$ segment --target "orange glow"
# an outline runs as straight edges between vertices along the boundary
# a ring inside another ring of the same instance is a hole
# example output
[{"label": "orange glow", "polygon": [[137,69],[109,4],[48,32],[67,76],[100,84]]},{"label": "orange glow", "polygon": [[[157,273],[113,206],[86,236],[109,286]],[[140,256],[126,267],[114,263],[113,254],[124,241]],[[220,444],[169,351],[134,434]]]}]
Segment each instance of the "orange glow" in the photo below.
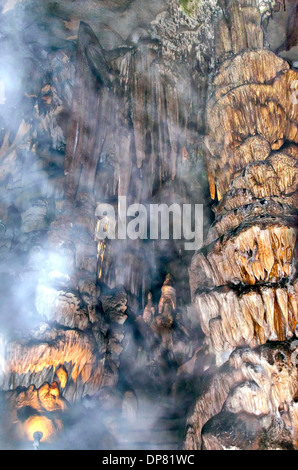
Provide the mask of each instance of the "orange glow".
[{"label": "orange glow", "polygon": [[61,388],[65,388],[67,381],[67,372],[64,367],[59,367],[59,368],[56,372],[56,374],[60,382]]},{"label": "orange glow", "polygon": [[25,430],[26,435],[29,440],[33,442],[34,440],[33,436],[35,432],[41,432],[43,436],[41,441],[50,441],[55,435],[57,431],[53,421],[44,416],[33,416],[28,418],[24,424]]},{"label": "orange glow", "polygon": [[92,367],[92,374],[91,381],[93,384],[93,377],[97,384],[99,379],[102,375],[102,363],[95,364],[96,359],[94,355],[93,347],[88,338],[84,335],[72,330],[65,332],[63,337],[59,338],[54,344],[42,343],[38,345],[28,346],[17,343],[11,343],[5,368],[18,374],[34,373],[38,373],[47,368],[53,367],[54,369],[59,368],[65,363],[70,363],[72,367],[71,377],[75,382],[83,370],[85,366]]},{"label": "orange glow", "polygon": [[48,382],[41,386],[38,390],[38,397],[43,408],[48,411],[60,410],[64,410],[65,408],[65,402],[60,398],[59,389],[56,381],[49,386]]},{"label": "orange glow", "polygon": [[216,192],[215,179],[213,174],[212,173],[208,173],[209,186],[210,190],[210,195],[212,200],[214,200],[216,196]]}]

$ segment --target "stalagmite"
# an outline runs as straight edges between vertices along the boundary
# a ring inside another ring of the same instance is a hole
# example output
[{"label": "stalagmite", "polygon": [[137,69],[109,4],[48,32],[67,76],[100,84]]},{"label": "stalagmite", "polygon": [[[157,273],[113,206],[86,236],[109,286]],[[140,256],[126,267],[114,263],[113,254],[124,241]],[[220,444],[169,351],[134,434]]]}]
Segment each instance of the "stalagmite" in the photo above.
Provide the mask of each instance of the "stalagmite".
[{"label": "stalagmite", "polygon": [[144,322],[150,325],[153,321],[155,316],[155,309],[153,305],[152,298],[152,294],[150,293],[148,293],[147,302],[146,306],[144,310],[143,316]]}]

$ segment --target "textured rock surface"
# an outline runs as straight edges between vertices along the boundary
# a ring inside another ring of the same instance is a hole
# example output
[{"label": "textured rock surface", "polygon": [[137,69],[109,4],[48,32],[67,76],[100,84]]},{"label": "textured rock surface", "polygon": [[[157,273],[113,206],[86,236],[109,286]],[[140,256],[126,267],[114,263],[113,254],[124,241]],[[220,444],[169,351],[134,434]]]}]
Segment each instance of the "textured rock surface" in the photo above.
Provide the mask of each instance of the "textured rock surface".
[{"label": "textured rock surface", "polygon": [[[295,2],[288,1],[276,8],[280,2],[244,0],[186,2],[177,0],[145,2],[141,1],[45,1],[4,1],[0,16],[2,52],[0,62],[0,296],[2,304],[0,334],[0,445],[4,448],[73,448],[216,449],[243,448],[254,449],[297,448],[297,371],[296,362],[297,308],[296,255],[297,107],[293,102],[293,84],[298,78],[295,68]],[[94,235],[100,221],[94,214],[98,203],[110,203],[118,214],[120,196],[126,196],[128,203],[204,204],[205,245],[196,254],[183,250],[183,240],[96,240]],[[272,47],[274,25],[279,25],[280,33]],[[291,65],[281,57],[291,58]]]},{"label": "textured rock surface", "polygon": [[[205,140],[208,151],[207,161],[211,195],[216,201],[216,218],[204,248],[194,256],[190,269],[190,282],[193,301],[196,306],[202,328],[208,340],[209,347],[216,355],[218,365],[223,364],[221,369],[210,376],[204,383],[202,392],[189,415],[186,449],[256,449],[297,448],[296,398],[297,392],[297,360],[293,352],[298,344],[295,335],[297,323],[297,287],[295,258],[296,236],[296,196],[297,108],[292,98],[293,83],[298,77],[288,64],[262,46],[262,33],[258,23],[255,2],[237,2],[244,6],[235,12],[235,2],[231,1],[227,3],[226,16],[218,22],[224,26],[226,17],[230,18],[231,34],[222,33],[227,40],[218,37],[221,62],[210,90],[207,106],[207,135]],[[234,53],[225,60],[222,47]],[[227,42],[232,33],[239,39]]]}]

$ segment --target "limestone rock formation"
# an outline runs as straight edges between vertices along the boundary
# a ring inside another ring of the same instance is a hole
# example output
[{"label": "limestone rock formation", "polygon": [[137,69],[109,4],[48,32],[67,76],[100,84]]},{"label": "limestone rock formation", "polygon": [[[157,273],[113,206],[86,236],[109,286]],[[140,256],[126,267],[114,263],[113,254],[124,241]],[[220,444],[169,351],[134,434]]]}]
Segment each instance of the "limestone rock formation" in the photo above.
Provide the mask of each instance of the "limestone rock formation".
[{"label": "limestone rock formation", "polygon": [[[0,448],[99,449],[298,449],[297,308],[296,239],[298,128],[296,40],[297,1],[245,0],[160,0],[47,2],[27,0],[1,3],[0,19],[2,53],[0,60],[0,327]],[[108,204],[115,216],[105,220],[105,230],[119,230],[122,200],[148,208],[153,204],[204,204],[204,246],[195,253],[183,249],[186,236],[151,239],[147,232],[133,240],[126,236],[100,240],[95,236],[103,220],[95,211],[100,204]],[[277,25],[279,34],[271,33]]]},{"label": "limestone rock formation", "polygon": [[[287,63],[263,47],[262,32],[258,25],[256,1],[240,2],[241,8],[230,0],[219,21],[218,52],[220,64],[210,89],[207,107],[207,161],[211,195],[216,201],[216,219],[203,249],[194,256],[190,270],[190,282],[193,300],[209,345],[222,368],[210,377],[189,416],[186,449],[248,449],[297,448],[296,400],[297,388],[297,363],[292,350],[296,348],[295,334],[297,322],[297,283],[295,259],[296,241],[296,198],[297,108],[292,99],[292,83],[298,79],[297,73]],[[228,17],[232,26],[230,32],[223,28]],[[266,361],[273,368],[271,373],[267,368]],[[272,432],[276,426],[280,426],[280,432]]]}]

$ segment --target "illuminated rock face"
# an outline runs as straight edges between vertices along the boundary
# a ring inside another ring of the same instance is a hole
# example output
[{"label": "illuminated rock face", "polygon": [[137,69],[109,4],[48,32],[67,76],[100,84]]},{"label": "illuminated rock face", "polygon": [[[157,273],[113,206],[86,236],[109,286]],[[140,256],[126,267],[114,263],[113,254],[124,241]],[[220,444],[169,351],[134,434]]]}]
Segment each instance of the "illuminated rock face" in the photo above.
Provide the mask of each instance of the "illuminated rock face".
[{"label": "illuminated rock face", "polygon": [[[239,2],[229,1],[224,15],[218,19],[217,49],[220,65],[211,86],[207,106],[207,162],[211,195],[216,201],[215,209],[216,218],[203,249],[194,256],[190,269],[190,282],[193,301],[210,349],[217,356],[217,364],[225,364],[206,381],[204,390],[189,415],[186,449],[254,449],[297,448],[297,365],[295,332],[297,325],[297,286],[295,261],[296,233],[295,226],[297,176],[298,134],[297,129],[298,107],[293,100],[293,83],[297,81],[298,75],[287,63],[263,47],[263,41],[255,1]],[[226,17],[230,20],[231,29],[227,29]]]},{"label": "illuminated rock face", "polygon": [[[7,3],[2,13],[8,25],[18,14],[25,23],[33,16],[30,28],[19,32],[20,38],[28,47],[28,57],[17,57],[24,68],[23,86],[15,104],[5,88],[7,106],[1,115],[0,166],[0,231],[1,297],[4,301],[1,329],[0,372],[1,400],[6,408],[3,443],[9,447],[21,441],[58,445],[67,431],[65,423],[81,421],[76,414],[93,414],[94,440],[106,424],[113,436],[117,435],[116,426],[126,420],[130,426],[150,417],[150,422],[161,413],[158,401],[167,401],[178,368],[191,359],[197,347],[197,333],[187,331],[184,314],[189,296],[187,272],[190,256],[181,256],[181,241],[170,240],[150,242],[125,240],[99,243],[94,237],[96,224],[95,210],[98,203],[107,202],[117,208],[118,196],[126,196],[128,203],[189,203],[197,201],[198,194],[206,193],[207,183],[198,154],[201,144],[198,139],[204,128],[204,105],[213,37],[206,24],[182,11],[177,1],[157,3],[147,16],[145,11],[132,27],[132,35],[119,43],[118,31],[112,34],[113,48],[107,47],[103,32],[91,28],[93,1],[65,22],[66,13],[53,17],[38,4],[32,13],[29,3],[12,10]],[[90,420],[76,429],[73,446],[81,445]],[[152,402],[145,418],[136,418],[136,402]],[[39,390],[50,389],[47,409],[40,403]],[[57,391],[64,405],[57,411],[53,398]],[[156,20],[145,29],[140,29],[145,14],[146,21]],[[215,2],[203,12],[210,18]],[[100,1],[98,18],[103,8],[113,8]],[[204,42],[197,37],[201,30],[206,37]],[[98,38],[103,38],[104,50]],[[57,412],[57,421],[51,418]]]},{"label": "illuminated rock face", "polygon": [[[0,87],[1,124],[0,139],[0,296],[3,300],[0,333],[0,403],[4,424],[0,429],[0,444],[10,448],[29,444],[66,448],[129,448],[140,442],[147,448],[169,449],[286,448],[297,447],[297,379],[295,331],[297,327],[297,284],[295,275],[296,211],[297,107],[292,103],[293,85],[298,73],[264,46],[258,4],[267,3],[250,0],[193,2],[191,9],[183,8],[178,0],[155,2],[135,17],[133,8],[140,0],[127,4],[102,0],[95,15],[94,2],[88,1],[70,13],[69,2],[59,2],[55,17],[36,4],[33,12],[6,2],[0,18],[8,26],[16,13],[25,22],[34,17],[19,38],[26,50],[25,59],[18,48],[17,64],[4,64],[13,71],[24,69],[23,89],[11,92],[6,79]],[[179,241],[94,240],[97,203],[108,202],[117,210],[118,196],[126,196],[129,203],[205,203],[207,233],[205,246],[191,258]],[[118,32],[112,28],[116,14],[135,21],[125,36],[120,20]],[[104,27],[100,18],[103,8],[114,15]],[[211,226],[209,187],[216,219]]]},{"label": "illuminated rock face", "polygon": [[60,395],[58,384],[54,382],[50,385],[46,383],[37,389],[32,384],[29,388],[10,392],[6,398],[6,404],[7,408],[5,412],[6,415],[8,428],[13,427],[15,435],[20,440],[28,440],[32,442],[36,439],[36,433],[40,433],[39,440],[50,442],[55,439],[57,434],[62,428],[62,415],[65,411],[67,407],[67,403]]}]

